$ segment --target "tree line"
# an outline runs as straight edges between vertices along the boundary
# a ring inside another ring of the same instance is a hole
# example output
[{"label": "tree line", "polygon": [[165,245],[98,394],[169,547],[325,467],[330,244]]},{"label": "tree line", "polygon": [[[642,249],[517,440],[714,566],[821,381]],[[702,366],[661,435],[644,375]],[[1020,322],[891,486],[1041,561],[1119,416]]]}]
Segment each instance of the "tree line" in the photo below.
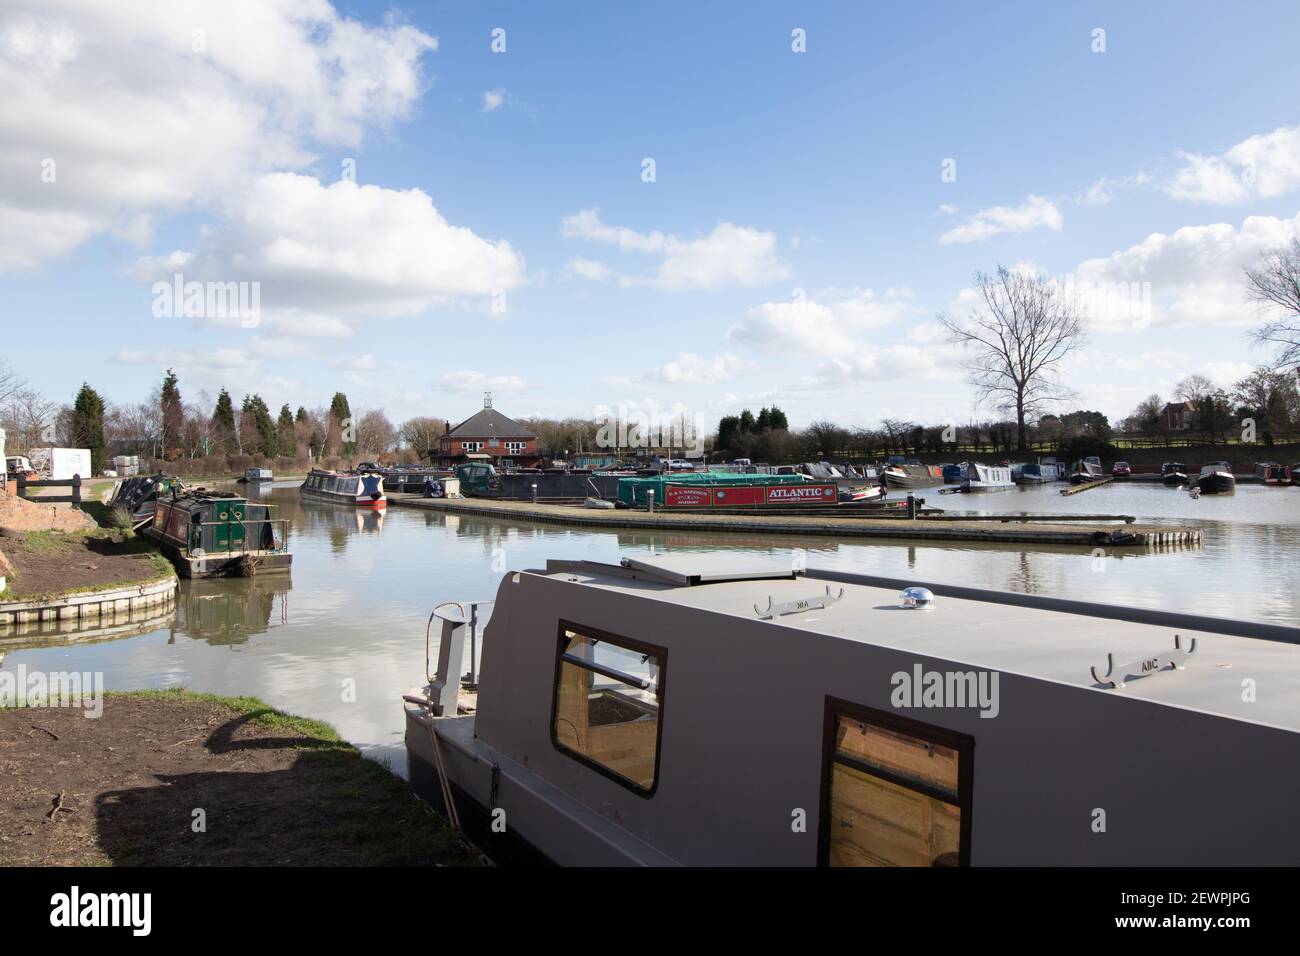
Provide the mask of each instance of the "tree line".
[{"label": "tree line", "polygon": [[245,394],[237,404],[227,389],[222,388],[214,400],[202,391],[194,401],[185,399],[178,376],[170,368],[148,399],[140,403],[111,404],[91,384],[83,384],[67,407],[46,399],[6,362],[0,361],[0,427],[6,428],[8,453],[25,453],[31,449],[50,446],[88,448],[92,454],[92,466],[97,474],[115,456],[137,456],[155,466],[165,465],[177,473],[213,470],[225,471],[271,460],[303,466],[313,461],[393,457],[420,461],[448,427],[444,419],[420,416],[394,426],[381,408],[354,413],[344,392],[336,392],[328,406],[313,408],[283,404],[276,414],[258,393]]}]

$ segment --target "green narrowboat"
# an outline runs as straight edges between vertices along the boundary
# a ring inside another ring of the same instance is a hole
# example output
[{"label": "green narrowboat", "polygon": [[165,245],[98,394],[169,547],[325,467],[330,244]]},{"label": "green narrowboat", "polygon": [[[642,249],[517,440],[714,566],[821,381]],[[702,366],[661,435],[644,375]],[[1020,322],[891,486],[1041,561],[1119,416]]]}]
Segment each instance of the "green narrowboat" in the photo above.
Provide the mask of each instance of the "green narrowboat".
[{"label": "green narrowboat", "polygon": [[255,572],[288,571],[292,558],[287,548],[284,520],[270,518],[270,506],[233,494],[201,489],[157,498],[152,522],[144,531],[186,578],[228,575],[247,575]]}]

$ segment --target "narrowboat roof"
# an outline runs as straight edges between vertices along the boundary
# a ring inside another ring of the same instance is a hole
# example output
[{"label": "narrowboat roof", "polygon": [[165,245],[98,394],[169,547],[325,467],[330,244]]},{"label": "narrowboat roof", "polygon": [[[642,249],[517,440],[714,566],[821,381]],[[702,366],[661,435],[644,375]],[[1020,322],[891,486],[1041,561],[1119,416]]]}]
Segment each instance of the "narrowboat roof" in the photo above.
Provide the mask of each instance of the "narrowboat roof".
[{"label": "narrowboat roof", "polygon": [[[843,589],[843,597],[830,607],[777,616],[770,623],[788,632],[894,648],[947,661],[1090,688],[1120,698],[1135,698],[1300,732],[1300,628],[1075,601],[827,571],[796,574],[789,566],[724,555],[644,555],[615,566],[587,561],[553,561],[539,574],[564,581],[721,614],[757,619],[756,609],[814,598]],[[1174,651],[1176,633],[1185,651],[1195,637],[1197,649],[1182,671],[1165,670],[1106,690],[1091,676],[1090,667],[1105,676],[1108,654],[1114,655],[1114,677],[1123,680],[1125,667]],[[902,608],[898,592],[908,586],[929,587],[936,596],[932,606],[925,610]],[[1244,691],[1248,679],[1254,692]]]}]

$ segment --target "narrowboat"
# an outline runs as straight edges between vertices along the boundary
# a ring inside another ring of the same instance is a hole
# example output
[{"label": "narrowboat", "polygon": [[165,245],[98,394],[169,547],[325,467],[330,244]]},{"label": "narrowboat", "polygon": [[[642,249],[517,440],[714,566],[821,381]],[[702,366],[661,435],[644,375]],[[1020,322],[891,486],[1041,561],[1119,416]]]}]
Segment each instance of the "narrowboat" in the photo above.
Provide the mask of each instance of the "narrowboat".
[{"label": "narrowboat", "polygon": [[1202,494],[1215,494],[1232,493],[1235,489],[1235,478],[1230,463],[1223,461],[1209,463],[1203,466],[1196,480],[1195,488]]},{"label": "narrowboat", "polygon": [[1188,476],[1189,472],[1187,464],[1174,462],[1166,462],[1161,465],[1161,480],[1165,485],[1178,486],[1188,484],[1189,480]]},{"label": "narrowboat", "polygon": [[480,462],[469,462],[456,465],[454,477],[458,480],[460,493],[466,496],[508,500],[558,500],[579,501],[589,497],[611,500],[617,498],[620,474],[561,471],[543,472],[539,470],[528,471],[498,472],[494,465]]},{"label": "narrowboat", "polygon": [[245,471],[243,478],[239,480],[246,483],[251,483],[270,482],[274,480],[272,469],[266,468],[250,468]]},{"label": "narrowboat", "polygon": [[285,521],[270,518],[270,506],[231,493],[197,490],[158,496],[155,502],[153,520],[142,532],[155,542],[184,578],[229,575],[243,576],[271,571],[288,571],[292,560],[284,533]]},{"label": "narrowboat", "polygon": [[1288,471],[1289,479],[1292,485],[1300,486],[1300,462],[1290,465]]},{"label": "narrowboat", "polygon": [[313,469],[300,487],[300,496],[363,508],[386,509],[387,501],[383,486],[382,476],[376,472],[338,472]]},{"label": "narrowboat", "polygon": [[1289,483],[1290,479],[1287,468],[1279,463],[1273,462],[1256,463],[1254,473],[1255,478],[1259,483],[1280,485]]},{"label": "narrowboat", "polygon": [[795,473],[805,475],[810,481],[821,482],[830,482],[836,484],[840,501],[857,501],[870,500],[883,496],[884,492],[874,468],[861,468],[848,465],[836,465],[823,461],[803,463],[795,467]]},{"label": "narrowboat", "polygon": [[153,522],[157,497],[181,493],[186,488],[180,478],[157,476],[131,476],[115,483],[109,499],[109,508],[125,516],[133,528],[139,529]]},{"label": "narrowboat", "polygon": [[943,473],[941,468],[937,477],[931,474],[931,469],[927,466],[914,461],[902,463],[889,463],[883,470],[883,476],[888,487],[907,488],[916,488],[932,486],[943,481]]},{"label": "narrowboat", "polygon": [[1062,865],[1291,866],[1300,842],[1300,716],[1291,693],[1242,694],[1244,675],[1281,689],[1300,686],[1300,628],[822,570],[719,553],[647,554],[612,564],[577,560],[506,573],[493,601],[440,604],[435,672],[405,696],[405,740],[413,789],[499,861],[585,865],[1058,866]]},{"label": "narrowboat", "polygon": [[1043,459],[1036,463],[1027,463],[1022,466],[1018,475],[1014,477],[1018,484],[1039,484],[1058,481],[1061,477],[1059,467],[1054,459]]},{"label": "narrowboat", "polygon": [[967,492],[998,490],[1006,490],[1014,487],[1011,468],[1006,465],[989,465],[973,462],[967,464],[966,475],[962,483],[963,490]]}]

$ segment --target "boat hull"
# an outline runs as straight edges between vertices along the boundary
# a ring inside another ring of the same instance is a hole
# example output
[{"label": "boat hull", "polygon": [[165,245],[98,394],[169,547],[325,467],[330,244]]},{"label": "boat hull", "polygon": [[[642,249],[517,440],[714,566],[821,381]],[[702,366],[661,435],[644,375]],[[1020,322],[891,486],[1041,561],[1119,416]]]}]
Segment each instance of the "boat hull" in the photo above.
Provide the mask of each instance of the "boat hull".
[{"label": "boat hull", "polygon": [[1235,489],[1235,476],[1221,472],[1216,472],[1211,474],[1199,476],[1196,483],[1198,490],[1203,494],[1223,494],[1232,493]]},{"label": "boat hull", "polygon": [[889,487],[912,489],[932,486],[942,480],[942,471],[939,478],[932,477],[930,469],[925,466],[909,465],[895,465],[885,469],[884,478]]}]

